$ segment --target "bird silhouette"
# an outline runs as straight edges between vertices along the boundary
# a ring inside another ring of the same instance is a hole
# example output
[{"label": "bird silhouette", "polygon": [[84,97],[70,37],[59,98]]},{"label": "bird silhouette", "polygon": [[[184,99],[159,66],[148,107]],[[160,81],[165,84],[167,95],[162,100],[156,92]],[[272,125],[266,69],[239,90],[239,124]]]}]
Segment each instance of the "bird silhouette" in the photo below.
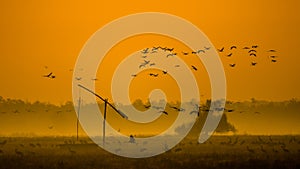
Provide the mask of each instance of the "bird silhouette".
[{"label": "bird silhouette", "polygon": [[230,64],[229,63],[230,67],[235,67],[236,66],[235,62],[234,64]]},{"label": "bird silhouette", "polygon": [[220,48],[222,49],[218,49],[219,52],[223,52],[224,51],[224,47]]},{"label": "bird silhouette", "polygon": [[167,74],[169,72],[165,71],[161,71],[164,73],[162,74]]},{"label": "bird silhouette", "polygon": [[135,77],[137,76],[137,74],[133,74],[130,76]]},{"label": "bird silhouette", "polygon": [[50,73],[46,75],[43,75],[43,77],[50,78],[55,78],[55,75],[54,77],[53,72]]},{"label": "bird silhouette", "polygon": [[167,47],[160,47],[161,50],[166,51],[167,49]]},{"label": "bird silhouette", "polygon": [[251,65],[254,66],[258,63],[256,62],[251,62]]},{"label": "bird silhouette", "polygon": [[150,76],[157,77],[158,75],[159,74],[149,73]]},{"label": "bird silhouette", "polygon": [[236,46],[232,46],[231,45],[230,50],[234,49],[238,49],[237,48]]},{"label": "bird silhouette", "polygon": [[170,106],[170,108],[174,108],[172,109],[182,112],[180,111],[185,111],[185,109],[183,108],[178,108],[174,106]]},{"label": "bird silhouette", "polygon": [[256,50],[252,49],[247,52],[249,53],[254,52],[258,52]]},{"label": "bird silhouette", "polygon": [[144,60],[144,63],[141,63],[139,66],[139,68],[144,67],[151,62],[147,60]]},{"label": "bird silhouette", "polygon": [[276,50],[272,49],[270,50],[267,51],[269,52],[276,52]]},{"label": "bird silhouette", "polygon": [[154,66],[156,64],[154,63],[150,63],[150,66]]},{"label": "bird silhouette", "polygon": [[205,50],[209,50],[211,48],[209,47],[204,47]]},{"label": "bird silhouette", "polygon": [[144,64],[149,64],[150,62],[150,60],[144,60]]},{"label": "bird silhouette", "polygon": [[277,62],[278,61],[274,59],[270,60],[273,62]]},{"label": "bird silhouette", "polygon": [[81,77],[75,77],[76,80],[79,81],[83,78]]},{"label": "bird silhouette", "polygon": [[159,111],[159,113],[162,113],[168,115],[168,112],[164,111]]},{"label": "bird silhouette", "polygon": [[230,53],[226,56],[231,57],[233,53]]},{"label": "bird silhouette", "polygon": [[258,45],[253,45],[252,48],[258,48]]},{"label": "bird silhouette", "polygon": [[99,80],[97,78],[92,78],[91,80],[95,81]]},{"label": "bird silhouette", "polygon": [[152,48],[151,53],[157,53],[158,49],[159,48]]},{"label": "bird silhouette", "polygon": [[190,52],[193,54],[197,54],[198,53],[194,51]]},{"label": "bird silhouette", "polygon": [[249,47],[245,47],[242,49],[251,49]]},{"label": "bird silhouette", "polygon": [[192,64],[191,68],[192,66],[192,70],[193,68],[196,72],[198,69],[194,66]]},{"label": "bird silhouette", "polygon": [[52,125],[48,126],[48,130],[49,128],[50,130],[54,128],[54,127],[55,126]]},{"label": "bird silhouette", "polygon": [[188,55],[190,53],[186,52],[182,52],[183,55]]},{"label": "bird silhouette", "polygon": [[142,54],[146,54],[150,52],[148,51],[149,49],[150,48],[145,48],[147,49],[143,49],[141,52]]},{"label": "bird silhouette", "polygon": [[235,110],[231,109],[228,109],[227,112],[233,112]]},{"label": "bird silhouette", "polygon": [[250,53],[250,56],[252,56],[256,57],[257,55],[254,53]]},{"label": "bird silhouette", "polygon": [[171,53],[166,56],[167,57],[176,56],[178,54],[176,53]]},{"label": "bird silhouette", "polygon": [[200,52],[205,53],[205,50],[198,50],[197,53],[202,53]]},{"label": "bird silhouette", "polygon": [[274,59],[278,57],[273,55],[269,57],[272,58]]},{"label": "bird silhouette", "polygon": [[145,67],[145,64],[141,64],[140,63],[139,68]]},{"label": "bird silhouette", "polygon": [[148,109],[149,107],[150,109],[151,105],[144,105],[144,107]]},{"label": "bird silhouette", "polygon": [[199,111],[192,111],[191,110],[190,115],[194,114],[198,114],[196,115],[199,116]]},{"label": "bird silhouette", "polygon": [[174,49],[175,48],[166,48],[166,50],[172,52]]}]

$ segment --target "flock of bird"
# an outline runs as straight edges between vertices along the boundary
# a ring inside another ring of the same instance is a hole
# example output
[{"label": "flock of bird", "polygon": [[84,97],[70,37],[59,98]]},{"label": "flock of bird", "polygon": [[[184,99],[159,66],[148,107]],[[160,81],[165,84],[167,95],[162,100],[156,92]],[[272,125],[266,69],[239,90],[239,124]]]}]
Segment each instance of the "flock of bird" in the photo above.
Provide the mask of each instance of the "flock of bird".
[{"label": "flock of bird", "polygon": [[[157,53],[160,50],[166,52],[165,58],[175,57],[181,55],[186,56],[191,55],[195,55],[204,54],[208,52],[211,48],[212,47],[208,47],[204,46],[203,49],[199,49],[194,51],[186,51],[176,52],[174,48],[157,46],[158,47],[146,48],[142,50],[141,51],[143,62],[139,64],[139,68],[144,68],[147,66],[151,66],[149,67],[156,65],[156,63],[152,62],[149,60],[147,60],[149,54]],[[216,50],[220,53],[221,56],[224,52],[228,52],[224,55],[229,58],[234,56],[235,55],[235,51],[239,49],[246,51],[249,56],[255,58],[259,57],[259,53],[258,50],[259,46],[257,45],[253,45],[249,47],[247,46],[243,47],[239,47],[235,45],[233,45],[228,48],[222,47]],[[268,57],[272,63],[276,63],[277,61],[278,55],[276,55],[277,50],[271,49],[265,51],[268,53]],[[42,77],[51,79],[55,79],[56,77],[53,72],[51,72],[46,74],[42,75]],[[156,73],[149,73],[149,76],[156,77],[160,75]],[[195,65],[191,65],[191,69],[195,71],[199,70],[198,69]],[[233,68],[237,66],[237,63],[230,63],[229,66]],[[258,63],[252,60],[251,65],[252,66],[256,66]],[[168,73],[167,69],[162,71],[163,75]],[[76,80],[79,81],[83,78],[81,77],[75,77]],[[179,68],[180,66],[181,65],[177,64],[173,67]],[[137,74],[132,74],[132,77],[137,77]],[[94,80],[94,81],[98,80],[97,78],[93,78],[90,80]],[[48,69],[48,65],[43,68]],[[69,71],[73,71],[73,69],[69,69]]]},{"label": "flock of bird", "polygon": [[[181,55],[180,54],[184,56],[202,54],[208,53],[206,52],[212,48],[210,47],[205,47],[204,45],[203,49],[199,49],[195,51],[186,52],[188,51],[186,51],[176,52],[174,48],[165,47],[157,46],[158,47],[146,48],[142,50],[141,51],[141,57],[143,61],[144,62],[140,63],[139,68],[144,68],[147,66],[151,67],[152,66],[156,65],[156,63],[152,62],[150,61],[152,60],[147,60],[147,59],[150,54],[157,53],[159,49],[167,53],[165,57],[168,58],[173,57]],[[241,49],[246,52],[249,56],[255,58],[259,57],[258,50],[259,46],[257,45],[253,45],[249,47],[248,46],[244,47],[240,47],[233,45],[226,49],[223,47],[216,50],[221,54],[224,53],[228,50],[230,51],[224,56],[229,57],[235,56],[234,55],[236,50]],[[276,54],[277,51],[273,49],[266,50],[267,54],[268,52],[268,57],[272,63],[278,62],[277,61],[278,56]],[[195,71],[199,70],[198,69],[195,65],[190,65],[191,69]],[[229,66],[233,68],[236,67],[237,63],[230,63]],[[255,67],[258,63],[254,61],[252,61],[250,65]],[[160,74],[149,73],[149,76],[156,77]],[[167,69],[162,71],[163,75],[168,73]],[[177,64],[173,66],[177,68],[181,66]],[[137,74],[132,74],[132,77],[137,77]]]},{"label": "flock of bird", "polygon": [[[259,56],[258,51],[259,46],[257,45],[253,45],[250,47],[246,46],[241,48],[242,50],[246,51],[249,56],[249,57],[253,57],[255,58]],[[278,55],[277,57],[276,53],[277,51],[273,49],[269,49],[271,50],[266,50],[267,54],[268,52],[268,57],[270,60],[270,61],[274,63],[277,62]],[[240,49],[237,46],[233,45],[231,47],[230,45],[229,52],[226,54],[224,55],[227,57],[232,57],[234,55],[234,51]],[[217,49],[219,53],[225,53],[225,47],[221,47],[223,48]],[[257,62],[252,61],[251,64],[251,66],[256,66],[257,64]],[[235,67],[236,65],[236,63],[232,63],[228,65],[231,67]]]}]

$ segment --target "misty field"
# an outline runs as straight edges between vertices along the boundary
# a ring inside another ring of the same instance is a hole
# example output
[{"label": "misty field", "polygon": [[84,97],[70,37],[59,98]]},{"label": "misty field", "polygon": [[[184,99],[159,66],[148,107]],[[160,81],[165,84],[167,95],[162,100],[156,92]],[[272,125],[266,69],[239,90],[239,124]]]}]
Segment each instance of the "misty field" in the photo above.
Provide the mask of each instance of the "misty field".
[{"label": "misty field", "polygon": [[81,138],[77,141],[75,137],[4,137],[0,138],[0,168],[6,169],[35,168],[72,168],[85,169],[108,168],[112,169],[117,168],[149,168],[153,169],[170,168],[220,168],[224,169],[229,168],[296,168],[300,168],[300,136],[250,136],[245,135],[241,136],[213,136],[208,141],[203,144],[198,144],[195,139],[187,138],[175,147],[163,154],[154,157],[138,159],[133,159],[117,156],[103,150],[87,138]]}]

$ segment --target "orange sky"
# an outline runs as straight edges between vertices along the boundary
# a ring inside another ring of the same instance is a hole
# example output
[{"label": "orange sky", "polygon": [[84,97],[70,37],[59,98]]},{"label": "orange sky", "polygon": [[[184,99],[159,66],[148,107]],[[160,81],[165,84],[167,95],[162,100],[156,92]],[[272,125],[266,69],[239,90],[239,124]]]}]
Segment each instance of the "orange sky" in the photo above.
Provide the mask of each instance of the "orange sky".
[{"label": "orange sky", "polygon": [[[259,64],[255,67],[249,67],[251,60],[246,54],[240,52],[231,58],[227,58],[221,53],[227,80],[227,99],[242,100],[254,97],[260,99],[281,100],[300,97],[299,87],[300,83],[298,72],[300,73],[298,49],[300,42],[300,18],[299,14],[300,2],[296,0],[283,1],[277,0],[262,0],[240,1],[236,0],[216,1],[208,1],[192,0],[175,2],[154,0],[148,1],[133,0],[129,2],[125,1],[63,1],[12,1],[0,1],[0,18],[1,22],[0,35],[0,55],[1,59],[0,74],[1,79],[0,88],[0,95],[5,97],[26,99],[30,101],[38,100],[56,103],[62,103],[72,98],[72,72],[68,70],[73,68],[80,51],[87,39],[97,30],[106,24],[122,16],[139,12],[161,12],[173,14],[188,20],[200,28],[217,48],[224,46],[228,48],[233,45],[240,47],[259,44],[259,56],[255,60]],[[266,51],[270,49],[277,49],[278,63],[273,64],[268,60]],[[48,72],[53,71],[57,78],[52,80],[40,77]],[[237,68],[232,69],[228,67],[228,63],[237,63]],[[106,89],[99,89],[99,93],[108,94]],[[48,65],[48,69],[43,68]]]}]

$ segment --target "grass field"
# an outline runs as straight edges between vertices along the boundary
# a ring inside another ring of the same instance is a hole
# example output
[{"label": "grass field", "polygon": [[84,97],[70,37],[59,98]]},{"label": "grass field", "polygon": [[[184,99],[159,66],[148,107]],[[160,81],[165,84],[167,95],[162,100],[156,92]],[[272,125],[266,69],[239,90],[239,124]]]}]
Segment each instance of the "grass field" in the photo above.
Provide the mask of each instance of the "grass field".
[{"label": "grass field", "polygon": [[300,168],[300,136],[213,136],[208,141],[203,144],[198,144],[195,139],[191,139],[187,138],[175,147],[163,154],[154,157],[138,159],[133,159],[117,156],[103,150],[87,138],[81,138],[77,141],[75,137],[36,137],[30,138],[22,137],[4,137],[0,138],[0,168],[6,169],[37,168],[52,168],[50,169],[61,168],[96,169],[107,168],[111,169],[118,168],[127,168],[132,169],[136,168],[143,169],[152,168],[150,169],[183,168],[199,169],[214,168],[230,169],[239,168],[295,168]]}]

